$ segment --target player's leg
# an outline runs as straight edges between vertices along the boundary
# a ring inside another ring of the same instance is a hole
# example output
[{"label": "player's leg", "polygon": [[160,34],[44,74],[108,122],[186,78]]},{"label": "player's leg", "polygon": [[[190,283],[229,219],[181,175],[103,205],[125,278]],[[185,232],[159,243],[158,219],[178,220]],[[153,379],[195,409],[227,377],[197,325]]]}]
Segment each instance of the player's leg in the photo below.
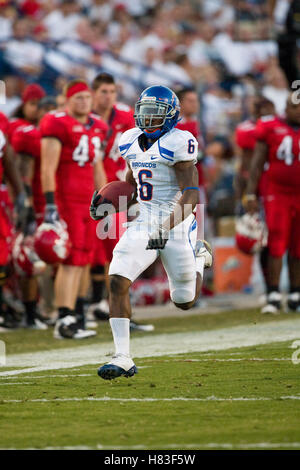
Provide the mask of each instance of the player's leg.
[{"label": "player's leg", "polygon": [[300,312],[300,254],[296,257],[289,254],[288,259],[289,274],[290,284],[290,289],[288,297],[287,305],[289,310],[292,311]]},{"label": "player's leg", "polygon": [[279,313],[282,307],[282,296],[279,290],[280,277],[282,266],[282,259],[288,247],[291,230],[291,209],[288,199],[282,196],[274,195],[272,197],[266,198],[265,204],[266,220],[268,231],[268,245],[267,282],[267,298],[266,305],[262,308],[261,313]]},{"label": "player's leg", "polygon": [[115,248],[109,270],[109,296],[110,324],[113,336],[115,347],[115,354],[110,362],[99,368],[98,375],[104,379],[111,379],[123,375],[127,377],[134,375],[137,371],[136,367],[130,356],[130,327],[131,307],[129,293],[129,289],[132,282],[149,266],[154,262],[158,255],[156,250],[146,250],[148,239],[148,233],[144,231],[140,231],[137,227],[131,225],[127,230],[118,243]]},{"label": "player's leg", "polygon": [[39,319],[38,310],[39,287],[37,278],[32,276],[25,276],[20,279],[20,284],[22,292],[22,299],[25,309],[25,317],[26,326],[30,328],[37,329],[47,329],[47,325]]},{"label": "player's leg", "polygon": [[259,255],[259,260],[262,273],[264,278],[265,286],[267,286],[267,281],[268,263],[268,247],[266,246],[262,248]]},{"label": "player's leg", "polygon": [[[0,264],[0,329],[2,325],[4,328],[5,326],[5,318],[3,308],[3,288],[5,284],[6,280],[6,268],[5,266]],[[1,240],[0,242],[0,249],[1,247]]]},{"label": "player's leg", "polygon": [[171,299],[178,308],[185,310],[190,309],[194,304],[200,294],[203,281],[203,274],[205,266],[211,265],[212,259],[210,246],[207,243],[199,240],[196,243],[197,231],[197,225],[193,217],[190,217],[183,222],[183,226],[175,229],[176,233],[171,233],[170,238],[165,247],[160,253],[161,258],[169,279]]},{"label": "player's leg", "polygon": [[292,223],[291,236],[289,245],[288,262],[289,269],[290,291],[288,297],[287,306],[290,311],[300,312],[300,203],[296,200],[299,198],[295,198],[293,206],[293,219]]},{"label": "player's leg", "polygon": [[97,332],[90,330],[83,330],[77,321],[74,311],[77,297],[79,292],[80,284],[85,266],[90,262],[93,244],[88,242],[92,237],[94,226],[93,221],[88,216],[89,212],[88,207],[84,204],[59,203],[59,210],[60,215],[67,225],[69,236],[72,244],[70,255],[59,267],[56,275],[54,287],[55,293],[55,301],[59,314],[59,318],[55,326],[54,333],[54,337],[58,339],[65,338],[83,339],[95,335]]},{"label": "player's leg", "polygon": [[93,253],[90,273],[91,279],[91,298],[90,305],[88,309],[88,316],[90,320],[108,320],[108,314],[102,305],[106,303],[104,299],[106,298],[108,281],[107,270],[107,261],[106,252],[103,239],[98,238],[97,231],[98,223],[95,227],[93,238],[94,238]]},{"label": "player's leg", "polygon": [[85,330],[85,313],[88,307],[87,296],[91,281],[90,274],[90,264],[83,267],[79,283],[79,287],[76,301],[75,308],[76,317],[81,328]]}]

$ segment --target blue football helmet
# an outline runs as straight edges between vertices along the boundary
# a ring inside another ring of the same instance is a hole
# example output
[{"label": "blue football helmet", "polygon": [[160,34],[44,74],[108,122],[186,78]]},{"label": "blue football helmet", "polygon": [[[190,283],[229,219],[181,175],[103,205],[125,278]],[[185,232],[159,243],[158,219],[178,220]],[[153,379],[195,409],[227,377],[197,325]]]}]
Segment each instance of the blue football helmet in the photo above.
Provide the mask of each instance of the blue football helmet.
[{"label": "blue football helmet", "polygon": [[148,138],[154,139],[159,138],[161,134],[169,131],[177,124],[180,111],[180,106],[178,98],[172,90],[165,86],[152,86],[145,89],[141,94],[135,106],[135,113],[134,115],[137,127],[141,129]]}]

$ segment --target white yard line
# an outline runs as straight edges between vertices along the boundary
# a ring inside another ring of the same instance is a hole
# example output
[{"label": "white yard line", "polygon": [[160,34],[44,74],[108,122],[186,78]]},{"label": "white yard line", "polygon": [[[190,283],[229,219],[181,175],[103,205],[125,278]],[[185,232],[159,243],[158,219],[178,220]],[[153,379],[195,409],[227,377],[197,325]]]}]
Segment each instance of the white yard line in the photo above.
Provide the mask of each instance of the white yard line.
[{"label": "white yard line", "polygon": [[8,403],[23,403],[21,404],[30,403],[42,403],[65,402],[82,402],[86,401],[91,402],[137,402],[141,403],[156,402],[228,402],[250,402],[263,401],[286,400],[300,400],[300,395],[293,395],[291,396],[284,396],[272,398],[273,397],[217,397],[213,396],[200,398],[178,397],[166,398],[154,398],[150,397],[138,398],[107,397],[109,396],[97,397],[80,397],[60,398],[46,399],[48,398],[26,399],[14,399],[0,400],[1,404]]},{"label": "white yard line", "polygon": [[[234,358],[222,359],[218,358],[190,359],[179,358],[177,359],[162,360],[158,362],[160,363],[193,362],[250,362],[279,362],[289,362],[292,360],[289,358],[272,358],[268,359],[258,358]],[[32,380],[39,379],[47,379],[48,381],[53,378],[65,378],[84,377],[95,376],[95,371],[94,373],[84,374],[60,374],[34,375],[30,375],[6,376],[0,377],[0,385],[18,383],[16,382],[3,382],[9,380],[13,381],[23,379],[28,379]],[[137,369],[143,369],[151,367],[150,365],[144,366],[139,365]],[[22,383],[26,384],[26,382],[19,382],[20,384]]]},{"label": "white yard line", "polygon": [[[257,443],[234,444],[232,443],[188,443],[190,444],[181,443],[177,444],[173,443],[163,445],[163,449],[178,449],[182,450],[187,449],[193,450],[202,449],[239,449],[243,450],[250,449],[273,449],[280,448],[287,449],[300,448],[300,442],[283,442],[279,443],[259,442]],[[79,445],[75,446],[52,447],[50,446],[43,448],[24,448],[18,450],[147,450],[150,448],[143,444],[130,446],[118,445],[106,445],[98,444],[94,446]],[[10,448],[6,449],[0,448],[0,450],[17,450],[14,448]]]},{"label": "white yard line", "polygon": [[[134,336],[131,340],[131,350],[133,358],[154,357],[183,353],[225,350],[232,348],[252,346],[296,339],[300,339],[300,319],[296,318],[291,320],[275,321],[259,324],[252,324],[206,331],[154,335],[138,338]],[[34,372],[72,368],[92,364],[99,365],[109,360],[109,355],[113,350],[113,343],[102,343],[63,349],[11,355],[7,356],[7,367],[23,367],[20,369],[0,372],[0,376],[10,376]]]}]

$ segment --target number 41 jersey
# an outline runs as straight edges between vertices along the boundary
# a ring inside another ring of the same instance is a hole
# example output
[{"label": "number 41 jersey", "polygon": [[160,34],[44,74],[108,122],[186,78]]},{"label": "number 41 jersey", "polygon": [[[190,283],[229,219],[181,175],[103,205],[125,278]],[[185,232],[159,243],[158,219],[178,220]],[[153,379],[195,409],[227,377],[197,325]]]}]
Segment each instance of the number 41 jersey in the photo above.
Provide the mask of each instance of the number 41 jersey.
[{"label": "number 41 jersey", "polygon": [[61,142],[62,148],[58,167],[56,173],[56,197],[61,201],[66,201],[77,203],[89,203],[91,199],[94,189],[93,163],[103,156],[101,146],[109,127],[101,120],[99,116],[91,113],[88,117],[87,123],[83,124],[65,112],[60,112],[54,111],[45,115],[41,121],[40,125],[41,137],[52,137],[57,139]]},{"label": "number 41 jersey", "polygon": [[274,116],[265,116],[257,121],[256,132],[256,139],[266,143],[268,147],[268,155],[267,160],[269,164],[269,168],[267,172],[267,177],[268,193],[300,194],[300,127],[293,127],[287,123],[284,119]]},{"label": "number 41 jersey", "polygon": [[176,177],[175,171],[173,167],[177,162],[191,161],[195,164],[197,161],[198,143],[192,134],[188,131],[183,131],[175,128],[165,134],[156,141],[149,149],[145,151],[140,147],[139,137],[143,132],[138,128],[133,128],[123,133],[119,142],[120,153],[126,160],[132,170],[137,186],[137,198],[139,202],[141,216],[146,215],[156,218],[160,215],[165,216],[172,212],[176,203],[181,196],[181,192]]}]

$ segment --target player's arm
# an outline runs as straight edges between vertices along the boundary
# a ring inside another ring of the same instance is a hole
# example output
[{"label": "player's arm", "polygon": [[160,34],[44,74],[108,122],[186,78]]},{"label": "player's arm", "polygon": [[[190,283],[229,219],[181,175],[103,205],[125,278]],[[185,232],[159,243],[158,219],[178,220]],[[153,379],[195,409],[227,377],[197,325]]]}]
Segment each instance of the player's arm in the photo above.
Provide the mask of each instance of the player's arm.
[{"label": "player's arm", "polygon": [[189,161],[185,162],[179,162],[174,165],[174,169],[179,187],[182,192],[182,195],[168,219],[163,222],[162,227],[171,230],[191,214],[196,205],[199,201],[198,174],[193,162]]},{"label": "player's arm", "polygon": [[255,146],[253,158],[252,157],[250,168],[250,173],[245,195],[243,199],[245,207],[248,212],[254,212],[258,210],[257,199],[256,195],[259,181],[261,177],[263,171],[264,165],[267,159],[268,149],[266,142],[258,140]]},{"label": "player's arm", "polygon": [[52,223],[59,219],[57,208],[55,204],[55,195],[54,197],[56,186],[56,173],[59,163],[62,146],[61,142],[57,138],[51,137],[44,137],[41,141],[41,179],[42,189],[46,199],[45,218],[45,222]]},{"label": "player's arm", "polygon": [[7,143],[3,156],[3,164],[5,175],[10,184],[11,185],[15,195],[18,199],[19,196],[25,197],[25,193],[24,186],[19,169],[15,163],[15,155],[13,150],[11,146]]},{"label": "player's arm", "polygon": [[[97,209],[98,209],[100,205],[104,205],[108,203],[107,202],[106,200],[102,198],[102,200],[100,204],[99,202],[102,196],[97,193],[100,191],[95,190],[94,194],[93,194],[90,206],[90,215],[93,220],[100,220],[104,218],[103,214],[99,215],[99,210],[97,215]],[[133,176],[132,171],[128,165],[128,170],[126,176],[126,182],[128,182],[134,186],[136,189],[136,183]],[[136,202],[136,193],[135,191],[135,196],[132,200],[128,202],[127,208],[128,208],[133,204]],[[101,184],[100,188],[103,186]]]},{"label": "player's arm", "polygon": [[19,159],[19,163],[20,173],[22,177],[27,198],[27,210],[22,224],[21,229],[25,234],[31,233],[34,228],[35,216],[33,205],[32,180],[33,182],[34,168],[35,162],[33,156],[21,153],[18,153]]},{"label": "player's arm", "polygon": [[199,201],[198,178],[198,174],[193,161],[186,161],[184,162],[179,162],[174,165],[174,169],[179,187],[182,192],[182,195],[174,208],[174,210],[151,235],[146,249],[163,249],[168,239],[168,232],[189,216]]},{"label": "player's arm", "polygon": [[19,165],[20,171],[24,185],[27,196],[30,203],[32,206],[33,201],[32,194],[32,185],[34,170],[34,158],[30,155],[25,154],[21,153],[18,153],[19,161]]},{"label": "player's arm", "polygon": [[24,184],[21,177],[21,173],[19,168],[16,164],[16,156],[12,147],[8,144],[5,149],[3,156],[3,164],[5,176],[10,184],[12,188],[15,195],[14,205],[16,214],[16,224],[18,228],[22,228],[26,222],[27,217],[30,204],[26,195]]},{"label": "player's arm", "polygon": [[107,183],[107,179],[105,170],[103,165],[103,161],[100,159],[98,159],[94,164],[94,178],[95,188],[101,188]]},{"label": "player's arm", "polygon": [[241,201],[247,187],[248,179],[249,179],[250,165],[253,154],[253,150],[245,148],[244,149],[240,149],[238,167],[234,179],[234,183],[235,197],[237,205],[237,209],[241,207]]},{"label": "player's arm", "polygon": [[128,204],[128,208],[135,204],[137,201],[137,185],[133,175],[132,169],[130,167],[128,163],[127,164],[127,171],[125,179],[125,181],[132,185],[135,189],[135,193],[134,197]]}]

